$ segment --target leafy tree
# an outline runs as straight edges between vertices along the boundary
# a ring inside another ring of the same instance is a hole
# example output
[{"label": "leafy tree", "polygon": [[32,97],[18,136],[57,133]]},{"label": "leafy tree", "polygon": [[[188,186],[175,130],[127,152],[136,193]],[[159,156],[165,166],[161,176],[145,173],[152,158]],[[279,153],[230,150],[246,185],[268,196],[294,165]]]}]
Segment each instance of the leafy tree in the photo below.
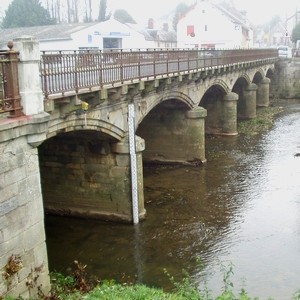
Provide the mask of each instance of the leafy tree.
[{"label": "leafy tree", "polygon": [[107,1],[108,0],[100,0],[99,12],[98,21],[103,22],[101,21],[105,21],[107,19],[106,17]]},{"label": "leafy tree", "polygon": [[39,0],[13,0],[6,11],[2,24],[2,28],[26,27],[55,24],[55,20],[51,18],[49,13],[41,4]]},{"label": "leafy tree", "polygon": [[181,17],[188,11],[190,7],[185,3],[179,3],[176,8],[175,10],[175,14],[173,18],[173,27],[176,32],[177,29],[177,24]]},{"label": "leafy tree", "polygon": [[293,28],[292,32],[291,39],[293,43],[296,43],[298,39],[299,41],[300,39],[300,23],[299,23]]},{"label": "leafy tree", "polygon": [[122,9],[118,9],[114,12],[114,16],[115,20],[116,20],[122,23],[127,23],[136,24],[136,22],[132,17],[126,10]]}]

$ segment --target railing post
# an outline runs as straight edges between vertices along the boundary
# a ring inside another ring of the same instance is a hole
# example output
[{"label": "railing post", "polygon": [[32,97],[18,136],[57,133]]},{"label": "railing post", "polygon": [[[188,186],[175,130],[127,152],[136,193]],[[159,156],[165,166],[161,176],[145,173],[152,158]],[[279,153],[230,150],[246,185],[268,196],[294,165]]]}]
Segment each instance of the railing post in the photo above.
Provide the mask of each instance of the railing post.
[{"label": "railing post", "polygon": [[37,39],[30,36],[23,37],[14,39],[14,47],[19,53],[18,75],[19,81],[19,85],[20,93],[22,101],[23,111],[25,115],[33,115],[45,112],[44,111],[44,102],[40,73],[40,52],[39,43]]},{"label": "railing post", "polygon": [[18,66],[18,60],[19,52],[14,50],[13,49],[13,43],[11,40],[7,45],[9,49],[6,53],[6,60],[2,64],[3,88],[3,97],[1,105],[1,111],[9,111],[9,117],[18,117],[23,115],[21,103],[21,98],[19,92]]}]

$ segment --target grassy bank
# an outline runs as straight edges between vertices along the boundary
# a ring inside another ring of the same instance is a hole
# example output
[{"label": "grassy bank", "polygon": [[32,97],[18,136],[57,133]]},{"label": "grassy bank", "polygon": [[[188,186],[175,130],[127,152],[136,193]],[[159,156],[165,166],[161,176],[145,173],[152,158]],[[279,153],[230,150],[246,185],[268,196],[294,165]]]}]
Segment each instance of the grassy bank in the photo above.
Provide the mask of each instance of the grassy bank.
[{"label": "grassy bank", "polygon": [[256,112],[256,118],[247,120],[239,121],[238,124],[238,130],[239,134],[250,134],[252,135],[264,132],[268,130],[272,127],[275,117],[280,113],[284,111],[284,108],[281,106],[272,106],[268,107],[258,108]]},{"label": "grassy bank", "polygon": [[[100,282],[95,279],[89,280],[85,271],[85,266],[75,261],[75,269],[71,275],[63,275],[60,273],[51,273],[51,284],[52,288],[50,293],[46,295],[40,294],[39,298],[34,300],[260,300],[256,297],[252,297],[243,289],[236,293],[234,291],[234,285],[231,281],[231,275],[233,275],[233,267],[230,265],[223,276],[223,284],[222,293],[218,296],[213,296],[211,292],[205,287],[199,290],[186,272],[184,277],[181,282],[176,282],[172,276],[165,271],[166,276],[168,276],[174,287],[172,292],[166,292],[161,289],[147,286],[140,284],[124,284],[118,283],[113,280],[107,280]],[[290,300],[300,300],[300,292],[296,292]],[[21,298],[15,298],[7,297],[3,300],[24,300]],[[272,300],[270,297],[268,300]]]},{"label": "grassy bank", "polygon": [[[41,295],[40,300],[79,300],[83,299],[88,300],[159,300],[236,300],[243,300],[258,299],[249,297],[245,290],[241,290],[238,294],[233,293],[234,286],[229,277],[233,274],[233,269],[231,265],[223,277],[223,292],[218,297],[213,297],[210,291],[206,288],[199,290],[190,277],[186,272],[184,278],[179,282],[175,281],[173,277],[165,270],[165,272],[174,287],[172,292],[166,292],[161,289],[147,286],[140,284],[124,284],[118,283],[113,280],[107,280],[100,282],[88,279],[84,266],[76,262],[76,268],[72,275],[66,276],[59,273],[51,273],[52,289],[50,295]],[[9,298],[6,300],[14,300]]]}]

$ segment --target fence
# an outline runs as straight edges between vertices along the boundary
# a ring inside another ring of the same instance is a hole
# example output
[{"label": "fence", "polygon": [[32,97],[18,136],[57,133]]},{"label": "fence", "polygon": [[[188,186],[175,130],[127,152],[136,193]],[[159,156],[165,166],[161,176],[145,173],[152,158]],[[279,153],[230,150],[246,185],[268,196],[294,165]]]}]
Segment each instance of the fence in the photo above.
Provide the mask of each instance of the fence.
[{"label": "fence", "polygon": [[145,79],[156,78],[159,76],[168,76],[193,71],[254,61],[265,61],[268,59],[278,59],[278,53],[276,49],[247,49],[225,50],[198,50],[176,49],[164,50],[160,49],[150,50],[129,50],[116,50],[104,51],[100,50],[72,51],[58,51],[54,52],[46,51],[42,52],[40,70],[42,82],[42,87],[44,92],[45,98],[52,94],[63,94],[68,91],[74,91],[78,93],[80,89],[96,87],[102,88],[106,85],[113,85],[120,83],[138,81]]},{"label": "fence", "polygon": [[[105,86],[114,85],[117,83],[131,82],[157,78],[159,77],[176,75],[219,67],[251,62],[265,62],[269,60],[276,60],[279,52],[275,49],[243,49],[225,50],[167,49],[125,50],[117,49],[115,50],[94,50],[62,51],[44,51],[41,53],[40,66],[40,72],[42,88],[45,99],[52,95],[64,96],[65,93],[71,91],[77,93],[82,89],[91,89],[94,87],[101,89]],[[18,61],[19,53],[13,50],[13,45],[11,41],[8,44],[8,50],[0,50],[0,77],[1,81],[0,92],[0,114],[6,114],[10,117],[17,117],[22,115],[21,98],[19,94],[18,69]]]}]

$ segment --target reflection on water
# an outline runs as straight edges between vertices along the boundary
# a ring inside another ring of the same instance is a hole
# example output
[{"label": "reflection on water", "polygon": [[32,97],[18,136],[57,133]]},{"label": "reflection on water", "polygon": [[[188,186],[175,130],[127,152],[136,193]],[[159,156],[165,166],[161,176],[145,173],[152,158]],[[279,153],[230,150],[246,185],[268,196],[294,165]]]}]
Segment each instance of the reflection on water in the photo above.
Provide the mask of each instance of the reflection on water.
[{"label": "reflection on water", "polygon": [[[147,220],[136,226],[108,223],[92,220],[85,220],[47,216],[46,221],[47,241],[50,269],[63,271],[72,265],[72,261],[76,259],[88,265],[88,271],[102,278],[115,278],[122,281],[135,281],[167,289],[171,288],[169,280],[164,273],[164,268],[177,279],[181,278],[183,269],[187,270],[198,284],[206,283],[216,295],[221,289],[223,272],[220,265],[234,264],[234,275],[232,279],[237,289],[245,287],[250,295],[266,299],[270,296],[276,299],[291,299],[292,294],[300,288],[298,277],[300,266],[300,158],[293,154],[300,152],[300,106],[290,105],[288,114],[282,115],[268,134],[256,136],[218,137],[207,137],[206,148],[207,164],[200,168],[193,167],[159,168],[151,167],[145,168],[144,179]],[[196,263],[197,258],[201,258],[202,266]]]}]

